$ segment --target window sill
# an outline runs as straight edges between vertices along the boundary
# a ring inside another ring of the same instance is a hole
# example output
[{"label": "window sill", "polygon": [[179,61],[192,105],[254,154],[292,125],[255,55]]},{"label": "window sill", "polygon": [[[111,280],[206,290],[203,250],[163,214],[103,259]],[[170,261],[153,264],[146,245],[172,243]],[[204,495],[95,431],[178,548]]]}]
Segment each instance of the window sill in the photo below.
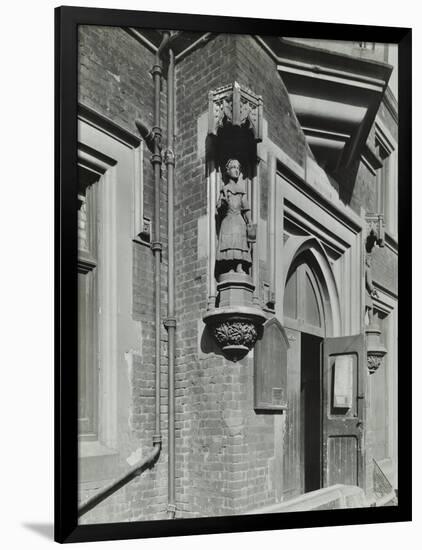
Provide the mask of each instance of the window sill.
[{"label": "window sill", "polygon": [[102,456],[106,456],[117,455],[118,453],[117,451],[108,447],[96,440],[88,441],[79,441],[79,458],[83,459],[84,458]]}]

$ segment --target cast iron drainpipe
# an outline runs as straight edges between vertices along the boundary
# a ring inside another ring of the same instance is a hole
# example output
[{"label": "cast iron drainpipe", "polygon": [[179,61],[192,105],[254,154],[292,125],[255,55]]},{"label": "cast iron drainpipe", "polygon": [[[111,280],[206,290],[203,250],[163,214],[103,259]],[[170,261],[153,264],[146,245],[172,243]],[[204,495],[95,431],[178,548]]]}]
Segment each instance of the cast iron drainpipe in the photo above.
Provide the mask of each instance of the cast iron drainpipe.
[{"label": "cast iron drainpipe", "polygon": [[78,518],[92,509],[145,470],[152,467],[158,458],[161,450],[162,440],[160,420],[160,395],[161,391],[160,374],[160,325],[161,291],[160,285],[161,279],[161,260],[162,244],[160,240],[160,193],[161,171],[161,137],[162,133],[160,125],[160,103],[161,81],[161,54],[170,39],[170,34],[167,30],[156,53],[155,63],[152,69],[154,81],[155,109],[154,126],[150,133],[140,121],[136,121],[139,131],[146,141],[148,146],[153,149],[151,161],[154,167],[155,197],[155,229],[154,234],[155,240],[150,244],[155,258],[155,376],[155,432],[153,436],[153,451],[138,463],[125,474],[102,489],[96,494],[82,503],[78,509]]},{"label": "cast iron drainpipe", "polygon": [[160,45],[156,53],[155,62],[151,72],[154,80],[155,117],[154,124],[152,131],[154,138],[154,147],[151,161],[154,171],[154,203],[155,211],[154,215],[155,221],[154,236],[154,240],[151,244],[151,248],[154,255],[155,263],[155,372],[155,387],[159,389],[156,393],[155,412],[156,424],[155,433],[153,437],[153,443],[161,448],[162,438],[160,426],[160,415],[161,403],[160,388],[161,384],[160,380],[161,370],[161,343],[160,339],[161,319],[161,269],[162,247],[160,232],[160,226],[161,222],[160,209],[161,169],[162,158],[161,155],[161,141],[162,135],[160,110],[162,66],[161,55],[163,51],[170,39],[170,31],[165,31]]},{"label": "cast iron drainpipe", "polygon": [[167,147],[164,157],[167,170],[168,200],[168,310],[164,324],[168,332],[168,503],[167,510],[169,519],[174,519],[176,514],[175,493],[175,336],[176,328],[175,305],[175,274],[174,251],[174,167],[175,163],[174,144],[174,118],[175,112],[174,105],[175,101],[174,78],[174,53],[170,47],[167,81]]}]

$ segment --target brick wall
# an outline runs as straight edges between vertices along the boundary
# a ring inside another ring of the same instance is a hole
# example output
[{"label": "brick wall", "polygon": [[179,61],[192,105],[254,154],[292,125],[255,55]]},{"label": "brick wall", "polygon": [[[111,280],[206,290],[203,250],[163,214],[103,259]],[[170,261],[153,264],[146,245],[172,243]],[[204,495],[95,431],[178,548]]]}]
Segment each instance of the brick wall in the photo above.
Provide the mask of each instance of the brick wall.
[{"label": "brick wall", "polygon": [[[207,289],[207,258],[197,250],[198,218],[206,214],[207,196],[205,168],[205,155],[197,152],[197,120],[208,108],[208,91],[235,81],[264,97],[264,116],[267,120],[270,138],[284,149],[299,164],[304,164],[305,140],[292,110],[284,85],[275,70],[275,64],[250,37],[220,35],[195,51],[177,66],[177,100],[176,197],[177,335],[177,457],[177,503],[180,515],[223,515],[274,502],[274,418],[270,415],[257,415],[253,408],[253,363],[250,357],[236,363],[226,361],[213,346],[204,328],[202,315],[206,307]],[[267,216],[267,173],[265,159],[260,166],[261,216]],[[266,270],[266,262],[261,262],[262,273]],[[205,353],[210,347],[214,353]]]},{"label": "brick wall", "polygon": [[[154,61],[154,54],[119,27],[79,26],[79,101],[131,131],[137,133],[134,121],[138,117],[149,127],[153,126],[154,88],[150,71]],[[82,485],[82,499],[86,498],[100,487],[128,469],[127,457],[140,447],[143,457],[152,450],[152,436],[154,432],[155,406],[154,382],[155,372],[154,287],[154,267],[152,251],[147,246],[133,244],[132,264],[133,282],[132,318],[140,322],[139,355],[134,354],[130,378],[130,418],[119,416],[119,425],[130,426],[130,436],[124,439],[120,434],[118,443],[119,459],[115,474],[95,485]],[[161,326],[162,354],[162,412],[163,448],[160,459],[154,469],[147,471],[83,517],[83,523],[126,521],[142,519],[157,519],[166,517],[167,486],[167,333]],[[162,316],[166,316],[167,284],[167,192],[164,170],[161,194],[161,238],[164,250],[162,264]],[[150,218],[154,226],[154,189],[153,172],[148,151],[145,147],[143,172],[144,178],[144,215]],[[161,97],[161,127],[166,127],[166,83],[164,79]]]},{"label": "brick wall", "polygon": [[200,255],[197,246],[197,230],[198,218],[206,213],[207,197],[204,155],[197,155],[197,119],[208,109],[208,91],[232,81],[231,75],[234,62],[235,43],[233,37],[220,35],[192,53],[176,67],[177,112],[175,221],[176,227],[176,311],[177,315],[176,402],[176,493],[178,513],[183,517],[229,513],[231,507],[230,494],[228,490],[228,475],[230,466],[228,437],[221,419],[221,402],[231,389],[231,375],[226,371],[222,357],[201,357],[198,344],[203,327],[201,317],[206,306],[207,290],[207,258]]}]

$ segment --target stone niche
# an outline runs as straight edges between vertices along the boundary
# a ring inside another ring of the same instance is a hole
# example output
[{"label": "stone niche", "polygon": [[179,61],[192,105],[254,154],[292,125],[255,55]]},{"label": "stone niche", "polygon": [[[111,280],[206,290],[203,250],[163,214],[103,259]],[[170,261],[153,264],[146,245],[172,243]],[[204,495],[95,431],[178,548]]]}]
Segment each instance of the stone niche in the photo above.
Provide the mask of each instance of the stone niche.
[{"label": "stone niche", "polygon": [[241,88],[236,82],[209,93],[208,133],[206,143],[209,224],[208,307],[203,319],[210,330],[219,348],[228,359],[236,361],[245,356],[254,346],[262,331],[262,325],[268,319],[260,305],[256,291],[259,285],[257,260],[255,250],[259,201],[257,170],[257,143],[262,140],[262,98],[251,91]]}]

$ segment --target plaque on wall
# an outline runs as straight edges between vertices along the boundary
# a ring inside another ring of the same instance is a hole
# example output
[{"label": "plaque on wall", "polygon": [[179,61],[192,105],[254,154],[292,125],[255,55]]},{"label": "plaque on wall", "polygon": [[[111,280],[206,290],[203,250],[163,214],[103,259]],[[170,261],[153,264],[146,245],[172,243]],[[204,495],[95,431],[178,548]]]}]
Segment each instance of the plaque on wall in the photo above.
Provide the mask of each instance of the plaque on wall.
[{"label": "plaque on wall", "polygon": [[335,362],[333,366],[334,383],[333,400],[333,407],[335,408],[348,409],[352,407],[353,393],[353,355],[340,355],[335,357]]},{"label": "plaque on wall", "polygon": [[254,355],[254,406],[255,410],[273,411],[284,411],[287,407],[287,395],[286,391],[287,379],[287,352],[289,345],[287,336],[281,324],[276,318],[272,318],[264,325],[262,338],[256,344]]}]

